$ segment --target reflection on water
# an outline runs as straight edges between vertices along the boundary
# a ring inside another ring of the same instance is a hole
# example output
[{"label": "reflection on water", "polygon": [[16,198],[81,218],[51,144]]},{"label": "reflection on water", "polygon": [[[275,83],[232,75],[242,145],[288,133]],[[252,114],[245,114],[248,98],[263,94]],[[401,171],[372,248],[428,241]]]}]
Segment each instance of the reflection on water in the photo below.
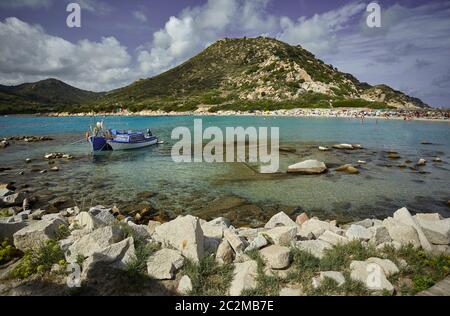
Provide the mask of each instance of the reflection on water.
[{"label": "reflection on water", "polygon": [[[0,137],[17,134],[55,136],[55,142],[30,144],[17,143],[0,152],[0,167],[12,166],[13,170],[2,172],[2,181],[14,181],[36,195],[44,206],[63,196],[69,201],[111,205],[115,203],[131,212],[147,207],[155,214],[165,214],[169,217],[187,213],[215,216],[224,214],[239,219],[239,223],[254,223],[280,210],[293,213],[305,210],[324,217],[348,218],[390,215],[397,208],[405,205],[416,211],[444,213],[448,218],[450,210],[446,203],[450,198],[450,124],[444,123],[389,121],[368,121],[363,125],[358,121],[343,119],[320,119],[237,117],[204,117],[204,127],[217,125],[222,128],[229,126],[279,126],[281,134],[280,168],[283,174],[265,175],[257,173],[258,165],[237,163],[219,164],[196,163],[188,164],[174,164],[170,158],[171,146],[175,141],[170,139],[172,128],[179,126],[193,127],[193,117],[113,118],[105,120],[110,127],[140,129],[149,128],[166,143],[162,145],[125,152],[107,152],[97,156],[92,156],[86,143],[68,145],[78,140],[94,118],[45,118],[0,118]],[[307,159],[317,159],[326,162],[330,169],[348,163],[356,165],[359,160],[368,162],[359,166],[361,173],[355,176],[333,172],[318,176],[298,176],[284,174],[288,166]],[[78,158],[73,161],[57,160],[60,172],[40,174],[38,170],[48,170],[52,167],[41,157],[47,152],[60,152],[74,154]],[[319,152],[317,146],[330,146],[336,143],[361,143],[365,149],[352,152],[333,151]],[[399,168],[407,160],[414,162],[422,157],[430,162],[425,167],[416,169],[413,162]],[[402,158],[396,160],[388,159],[385,151],[396,150]],[[435,157],[442,157],[443,163],[432,162]],[[25,164],[25,158],[35,158],[31,164]],[[19,171],[25,171],[25,175],[19,176]]]}]

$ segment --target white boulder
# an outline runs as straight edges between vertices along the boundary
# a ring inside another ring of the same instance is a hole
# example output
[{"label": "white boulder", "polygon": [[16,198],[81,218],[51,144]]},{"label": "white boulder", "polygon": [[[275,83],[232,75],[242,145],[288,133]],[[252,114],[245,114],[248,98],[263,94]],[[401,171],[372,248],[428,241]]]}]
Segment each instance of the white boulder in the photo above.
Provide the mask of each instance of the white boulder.
[{"label": "white boulder", "polygon": [[205,251],[204,246],[204,235],[198,218],[189,215],[187,216],[181,216],[174,220],[156,227],[154,237],[157,241],[161,241],[164,245],[173,247],[179,250],[186,257],[198,263],[204,256]]},{"label": "white boulder", "polygon": [[182,267],[184,263],[184,259],[180,252],[176,250],[166,249],[161,249],[150,257],[147,262],[147,269],[148,275],[152,278],[159,280],[169,280],[174,277],[174,273]]},{"label": "white boulder", "polygon": [[318,276],[313,278],[312,280],[312,284],[315,289],[319,288],[323,284],[322,283],[326,278],[334,280],[338,285],[338,287],[344,285],[346,281],[344,276],[341,272],[333,271],[326,271],[324,272],[320,272]]},{"label": "white boulder", "polygon": [[287,268],[289,265],[291,260],[290,253],[290,249],[287,247],[273,245],[260,250],[261,257],[266,263],[269,268],[278,270]]},{"label": "white boulder", "polygon": [[237,253],[241,253],[245,250],[246,246],[245,240],[240,237],[236,232],[235,230],[228,228],[223,231],[224,235],[224,237],[228,242],[236,254]]},{"label": "white boulder", "polygon": [[350,279],[361,282],[365,285],[367,289],[375,291],[386,291],[391,294],[394,292],[394,288],[392,284],[387,280],[385,273],[382,267],[375,263],[366,262],[362,261],[353,261],[350,266],[351,271],[350,275]]},{"label": "white boulder", "polygon": [[78,256],[81,256],[85,258],[91,256],[95,253],[100,251],[116,243],[120,242],[123,238],[122,232],[119,227],[115,226],[106,226],[98,229],[82,237],[73,243],[69,248],[66,254],[67,262],[72,263],[78,262],[77,261]]},{"label": "white boulder", "polygon": [[257,284],[257,262],[253,260],[235,264],[233,280],[232,281],[229,291],[230,296],[240,296],[243,290],[247,290],[256,288]]},{"label": "white boulder", "polygon": [[18,249],[24,251],[38,247],[48,240],[55,240],[60,230],[60,226],[65,224],[65,222],[59,219],[48,221],[45,220],[32,222],[27,226],[16,232],[13,236],[14,242],[14,246]]},{"label": "white boulder", "polygon": [[178,292],[179,293],[183,295],[187,295],[192,291],[193,287],[191,279],[190,280],[189,276],[185,275],[180,279],[177,290]]},{"label": "white boulder", "polygon": [[428,251],[432,251],[432,246],[428,240],[422,229],[415,219],[414,219],[406,207],[401,209],[395,212],[393,218],[399,222],[400,222],[406,225],[412,226],[417,232],[419,239],[421,245],[424,250]]},{"label": "white boulder", "polygon": [[280,212],[272,217],[265,225],[265,228],[273,228],[281,226],[284,226],[297,227],[297,225],[288,215],[283,212]]},{"label": "white boulder", "polygon": [[319,259],[323,258],[325,254],[325,250],[333,248],[332,247],[332,245],[324,241],[320,240],[308,240],[306,241],[300,241],[294,242],[293,241],[292,246],[310,254],[315,257]]},{"label": "white boulder", "polygon": [[362,226],[356,225],[351,225],[349,229],[345,232],[346,237],[350,240],[354,240],[367,241],[371,239],[372,237],[372,233],[366,228]]},{"label": "white boulder", "polygon": [[297,233],[297,227],[289,226],[282,226],[280,227],[276,227],[266,231],[259,233],[262,236],[270,243],[275,245],[286,246],[290,245],[291,242],[295,240]]},{"label": "white boulder", "polygon": [[219,245],[217,249],[216,256],[216,261],[220,264],[229,264],[233,262],[234,258],[234,252],[228,241],[224,238]]}]

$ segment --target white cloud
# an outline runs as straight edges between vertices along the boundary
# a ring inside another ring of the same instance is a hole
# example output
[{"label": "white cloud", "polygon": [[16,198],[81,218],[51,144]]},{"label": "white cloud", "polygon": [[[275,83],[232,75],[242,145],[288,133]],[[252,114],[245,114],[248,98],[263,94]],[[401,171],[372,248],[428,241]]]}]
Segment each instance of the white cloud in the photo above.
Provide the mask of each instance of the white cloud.
[{"label": "white cloud", "polygon": [[104,1],[94,0],[77,0],[73,1],[71,0],[67,0],[68,4],[70,2],[75,2],[79,4],[82,9],[87,11],[93,14],[102,16],[105,15],[109,14],[113,9],[108,3]]},{"label": "white cloud", "polygon": [[35,9],[36,8],[46,8],[50,7],[53,3],[53,0],[0,0],[0,7],[7,8],[24,8],[26,7]]},{"label": "white cloud", "polygon": [[277,27],[277,18],[267,13],[266,8],[269,0],[209,0],[203,5],[186,9],[177,17],[173,16],[167,21],[164,28],[154,33],[152,42],[141,48],[138,58],[141,70],[148,75],[153,75],[170,68],[180,63],[199,52],[209,44],[232,33],[241,35],[244,31],[247,36],[255,36],[264,34]]},{"label": "white cloud", "polygon": [[147,22],[148,19],[147,18],[146,14],[144,12],[136,10],[137,11],[133,11],[133,17],[139,21],[143,23]]},{"label": "white cloud", "polygon": [[76,43],[72,43],[61,38],[49,35],[39,26],[31,25],[16,18],[9,18],[0,23],[0,72],[3,84],[17,84],[25,81],[30,82],[53,77],[57,78],[78,87],[95,91],[110,89],[127,84],[134,79],[135,73],[129,68],[133,58],[128,54],[126,47],[122,46],[114,37],[105,37],[99,42],[83,40]]},{"label": "white cloud", "polygon": [[404,7],[398,4],[382,9],[382,29],[370,29],[364,22],[366,18],[362,17],[358,27],[350,30],[352,31],[340,35],[333,52],[326,53],[322,56],[327,62],[332,63],[342,69],[355,75],[358,79],[375,84],[385,83],[434,105],[441,105],[450,106],[450,87],[447,82],[439,85],[433,84],[444,78],[449,65],[448,53],[450,49],[450,19],[450,2],[437,2],[414,7]]},{"label": "white cloud", "polygon": [[350,26],[350,21],[356,16],[361,16],[363,11],[366,9],[366,5],[362,3],[356,2],[344,6],[338,9],[327,12],[323,14],[317,14],[310,18],[300,17],[296,22],[287,17],[282,17],[280,21],[282,31],[277,37],[286,42],[295,45],[300,44],[305,48],[317,54],[334,51],[339,40],[338,33],[344,30]]}]

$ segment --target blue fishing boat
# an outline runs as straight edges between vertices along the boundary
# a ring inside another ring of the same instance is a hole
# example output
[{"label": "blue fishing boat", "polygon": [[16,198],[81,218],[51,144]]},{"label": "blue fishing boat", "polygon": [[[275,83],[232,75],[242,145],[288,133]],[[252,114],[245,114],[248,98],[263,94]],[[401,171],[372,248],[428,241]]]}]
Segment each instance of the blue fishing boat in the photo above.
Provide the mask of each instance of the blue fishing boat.
[{"label": "blue fishing boat", "polygon": [[94,128],[91,127],[91,131],[86,133],[86,137],[92,148],[93,154],[108,151],[112,151],[138,149],[155,145],[159,143],[159,139],[151,133],[149,128],[146,133],[144,132],[138,132],[126,130],[122,130],[108,129],[104,128],[103,122],[98,122]]}]

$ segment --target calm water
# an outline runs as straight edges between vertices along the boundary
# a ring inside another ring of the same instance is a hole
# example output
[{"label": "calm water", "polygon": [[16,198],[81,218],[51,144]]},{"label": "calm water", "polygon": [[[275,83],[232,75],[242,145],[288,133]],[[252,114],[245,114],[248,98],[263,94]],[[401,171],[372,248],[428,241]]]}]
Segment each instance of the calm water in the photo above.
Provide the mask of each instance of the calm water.
[{"label": "calm water", "polygon": [[[167,143],[156,147],[130,152],[115,152],[93,159],[85,141],[73,144],[82,138],[89,126],[102,118],[0,117],[0,137],[19,135],[43,135],[55,137],[55,141],[35,144],[17,143],[0,152],[0,167],[13,167],[0,175],[2,181],[11,180],[31,186],[27,189],[44,200],[50,200],[62,195],[82,203],[135,205],[150,203],[157,208],[174,214],[187,213],[201,214],[206,209],[216,206],[232,207],[235,199],[240,199],[242,214],[254,214],[274,211],[280,208],[305,210],[323,217],[332,216],[344,218],[381,217],[392,214],[398,207],[407,206],[414,211],[439,212],[450,217],[450,209],[447,205],[450,193],[450,123],[371,120],[362,123],[356,120],[340,119],[239,117],[203,117],[203,127],[213,126],[224,128],[230,126],[275,126],[280,128],[281,140],[281,172],[285,172],[288,165],[308,159],[318,159],[324,161],[331,167],[349,163],[356,165],[358,160],[366,160],[367,164],[361,166],[361,175],[340,174],[333,171],[321,176],[263,175],[257,173],[255,166],[235,163],[225,164],[174,164],[170,156],[171,147],[174,142],[170,137],[173,128],[180,126],[193,127],[193,117],[110,117],[105,120],[110,128],[144,130],[149,128]],[[62,170],[58,173],[38,174],[31,169],[49,169],[47,162],[42,159],[43,153],[56,151],[74,154],[78,159],[70,162],[57,162]],[[331,145],[336,143],[358,143],[364,146],[364,150],[348,153],[335,151],[323,153],[316,150],[319,145]],[[417,171],[408,168],[402,169],[397,166],[406,160],[416,161],[421,158],[429,160],[427,166]],[[384,151],[397,151],[403,158],[397,161],[387,159]],[[152,192],[158,195],[152,198],[136,196],[141,192]],[[443,163],[432,163],[434,157],[442,157]],[[25,158],[36,158],[32,164],[25,164]],[[25,171],[25,175],[18,176],[19,171]],[[425,141],[433,144],[423,146]]]}]

